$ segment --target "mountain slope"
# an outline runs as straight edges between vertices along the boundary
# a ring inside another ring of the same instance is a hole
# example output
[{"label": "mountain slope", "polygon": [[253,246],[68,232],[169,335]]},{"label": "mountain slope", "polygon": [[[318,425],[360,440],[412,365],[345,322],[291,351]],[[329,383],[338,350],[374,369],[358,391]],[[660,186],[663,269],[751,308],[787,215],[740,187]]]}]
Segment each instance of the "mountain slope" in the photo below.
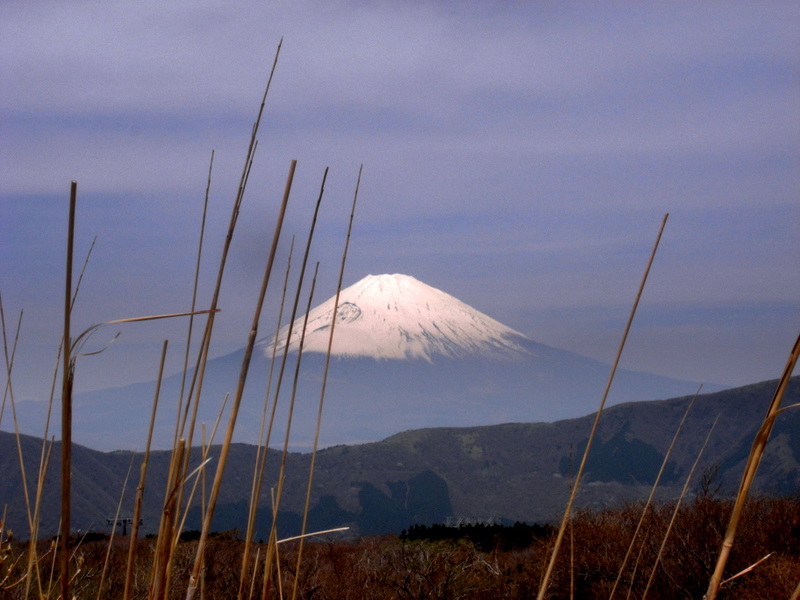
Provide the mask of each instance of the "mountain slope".
[{"label": "mountain slope", "polygon": [[[577,463],[577,451],[590,432],[593,414],[551,423],[514,423],[483,427],[426,429],[402,432],[377,443],[327,448],[317,458],[310,527],[320,529],[346,524],[363,534],[397,531],[414,523],[440,522],[449,517],[489,517],[525,521],[559,520],[569,488],[570,462]],[[600,507],[645,498],[690,397],[660,401],[630,403],[609,408],[604,414],[578,499],[578,506]],[[688,417],[659,490],[659,498],[676,498],[714,420],[720,418],[689,489],[695,490],[701,473],[717,470],[715,482],[727,496],[735,492],[752,443],[777,384],[773,381],[699,396]],[[106,517],[113,514],[129,466],[136,473],[142,457],[126,452],[102,453],[77,446],[73,452],[75,505],[72,519],[76,528],[103,528]],[[784,411],[777,421],[755,481],[756,491],[787,495],[800,491],[800,410]],[[213,526],[217,530],[244,528],[255,447],[236,443],[231,451]],[[14,436],[0,432],[0,504],[9,504],[9,526],[23,539],[27,527]],[[305,494],[310,455],[293,453],[289,456],[281,518],[283,535],[295,533]],[[171,454],[157,451],[151,458],[144,504],[144,533],[156,530]],[[42,524],[45,534],[55,532],[58,524],[58,446],[56,442],[46,484]],[[269,490],[276,481],[280,454],[272,450],[268,459],[257,535],[264,535],[270,503]],[[34,479],[42,441],[24,436],[22,442],[29,482]],[[792,378],[782,405],[800,402],[800,377]],[[131,510],[135,485],[130,484],[122,512]],[[199,526],[199,512],[192,510],[187,528]],[[220,447],[213,447],[210,456],[217,458]],[[193,462],[199,462],[195,448]]]}]

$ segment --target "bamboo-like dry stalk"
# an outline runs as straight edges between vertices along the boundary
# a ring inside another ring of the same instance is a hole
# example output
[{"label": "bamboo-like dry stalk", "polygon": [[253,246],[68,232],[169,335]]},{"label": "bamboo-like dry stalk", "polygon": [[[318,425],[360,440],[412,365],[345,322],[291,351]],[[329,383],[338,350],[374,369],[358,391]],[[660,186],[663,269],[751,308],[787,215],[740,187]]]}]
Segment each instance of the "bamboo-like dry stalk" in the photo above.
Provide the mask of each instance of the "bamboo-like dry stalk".
[{"label": "bamboo-like dry stalk", "polygon": [[[574,536],[574,519],[571,515],[568,524],[569,522],[570,545],[570,566],[569,570],[570,578],[570,600],[574,600],[575,582],[575,559]],[[569,486],[571,491],[573,484],[574,486],[573,463],[573,447],[570,443],[569,462]]]},{"label": "bamboo-like dry stalk", "polygon": [[162,600],[167,597],[167,589],[166,585],[168,566],[170,562],[171,542],[177,515],[177,491],[182,484],[181,477],[181,467],[183,463],[183,456],[187,449],[186,441],[182,438],[174,449],[170,466],[166,498],[163,506],[162,515],[154,555],[148,600]]},{"label": "bamboo-like dry stalk", "polygon": [[[223,247],[211,304],[211,310],[216,309],[218,304],[222,281],[228,256],[245,191],[257,144],[257,136],[266,102],[282,45],[282,37],[276,51],[273,63],[256,119],[252,127],[250,141],[246,155],[242,172],[233,205],[227,233]],[[181,435],[185,435],[191,448],[198,409],[201,396],[206,366],[214,323],[213,312],[206,324],[193,374],[189,395],[194,394],[194,400],[186,405],[187,413],[191,405],[192,417],[187,430],[185,428],[185,419],[181,429]]]},{"label": "bamboo-like dry stalk", "polygon": [[75,218],[77,195],[77,181],[71,181],[65,276],[65,297],[63,347],[62,396],[61,496],[61,525],[60,536],[61,598],[65,600],[69,599],[69,554],[71,471],[71,428],[72,406],[73,365],[71,357],[70,323],[72,303],[72,270]]},{"label": "bamboo-like dry stalk", "polygon": [[5,389],[9,398],[12,414],[17,452],[21,476],[21,480],[30,535],[35,536],[36,526],[33,519],[33,513],[30,500],[20,434],[13,389],[12,378],[13,363],[22,322],[22,310],[19,317],[11,354],[9,354],[7,339],[7,333],[2,298],[0,295],[0,324],[2,328],[3,346],[7,378]]},{"label": "bamboo-like dry stalk", "polygon": [[211,433],[206,441],[206,426],[204,422],[201,426],[201,463],[190,473],[184,479],[184,483],[190,478],[197,474],[186,503],[185,509],[181,518],[179,526],[176,530],[172,543],[174,552],[180,540],[180,534],[184,527],[195,495],[198,487],[201,487],[201,514],[205,516],[206,508],[206,466],[212,459],[209,455],[218,427],[220,423],[229,399],[229,394],[226,394],[221,407],[216,417]]},{"label": "bamboo-like dry stalk", "polygon": [[629,558],[631,554],[645,518],[653,500],[654,496],[675,444],[694,403],[702,388],[701,384],[689,403],[679,424],[675,432],[665,455],[658,473],[651,488],[650,493],[642,511],[628,548],[622,563],[618,571],[617,578],[611,591],[609,596],[609,600],[613,598],[615,592],[620,582]]},{"label": "bamboo-like dry stalk", "polygon": [[222,447],[203,525],[194,565],[187,590],[187,600],[192,600],[196,593],[198,580],[205,550],[205,546],[210,528],[229,449],[231,443],[242,398],[258,330],[258,326],[266,293],[272,270],[285,214],[291,190],[297,160],[292,160],[276,225],[264,275],[243,359],[236,391],[231,409],[225,440]]},{"label": "bamboo-like dry stalk", "polygon": [[[25,598],[29,595],[33,568],[36,567],[36,578],[39,596],[44,596],[36,548],[38,539],[39,517],[41,509],[45,478],[47,472],[54,443],[52,438],[48,443],[49,429],[54,401],[60,361],[63,348],[63,338],[58,347],[48,401],[41,449],[33,518],[34,530],[29,541],[29,556],[25,581]],[[85,257],[75,286],[70,307],[71,311],[78,296],[83,278],[97,240],[95,235]]]},{"label": "bamboo-like dry stalk", "polygon": [[239,588],[237,596],[238,600],[243,600],[246,581],[258,508],[258,500],[261,492],[266,461],[269,451],[269,442],[274,423],[277,405],[277,395],[271,411],[268,424],[266,422],[278,341],[280,333],[294,247],[295,237],[292,236],[284,279],[280,304],[276,321],[276,330],[273,343],[259,432],[259,442],[257,446],[248,512],[248,520],[246,529],[240,576]]},{"label": "bamboo-like dry stalk", "polygon": [[[180,535],[184,528],[197,488],[201,485],[201,514],[205,514],[205,481],[206,467],[212,460],[208,455],[219,423],[223,414],[229,397],[227,393],[216,419],[209,442],[206,445],[206,431],[205,422],[201,426],[201,462],[192,472],[187,474],[180,480],[180,485],[176,491],[176,501],[175,505],[180,511],[180,502],[186,482],[191,478],[195,477],[190,494],[186,502],[186,507],[179,519],[176,519],[177,526],[173,528],[173,532],[166,571],[166,580],[165,589],[170,589],[173,561],[180,539]],[[201,597],[205,579],[201,575]]]},{"label": "bamboo-like dry stalk", "polygon": [[721,582],[721,585],[728,583],[754,570],[757,566],[765,561],[775,554],[774,550],[754,563],[730,577]]},{"label": "bamboo-like dry stalk", "polygon": [[300,542],[297,554],[294,583],[292,593],[292,600],[296,598],[301,567],[301,563],[311,497],[314,471],[318,448],[326,387],[340,295],[355,211],[363,168],[363,163],[359,169],[348,225],[339,273],[337,288],[331,322],[320,394],[313,446],[311,455],[304,508],[301,529]]},{"label": "bamboo-like dry stalk", "polygon": [[610,375],[597,412],[575,480],[556,539],[547,568],[537,595],[537,600],[544,600],[555,563],[565,532],[567,521],[571,518],[572,508],[588,458],[591,447],[616,370],[634,317],[665,226],[669,215],[665,214],[640,285],[622,337]]},{"label": "bamboo-like dry stalk", "polygon": [[[275,394],[275,404],[277,405],[290,346],[304,279],[311,246],[329,169],[327,167],[324,172],[310,227],[305,249],[298,278],[298,282],[284,346],[281,364],[279,371]],[[273,547],[277,538],[276,531],[277,510],[280,499],[279,495],[274,507],[274,512],[268,546],[265,557],[264,580],[262,595],[266,597],[270,584],[272,562],[274,558]],[[287,444],[291,422],[291,404],[290,407],[290,416],[287,423],[286,436]],[[282,456],[280,473],[283,472],[286,450]],[[299,370],[301,355],[298,351],[297,364]],[[281,475],[279,475],[278,486],[282,485]]]},{"label": "bamboo-like dry stalk", "polygon": [[[201,262],[204,239],[208,205],[214,157],[215,152],[212,150],[210,160],[206,186],[196,260],[191,305],[191,311],[196,310],[197,295],[199,282]],[[178,407],[173,440],[173,446],[180,437],[181,420],[180,416],[184,410],[182,409],[185,396],[185,389],[194,325],[194,319],[193,316],[189,318],[186,346],[185,348],[180,390],[178,400]]]},{"label": "bamboo-like dry stalk", "polygon": [[[28,547],[28,556],[25,579],[25,596],[29,593],[31,583],[30,578],[33,567],[36,562],[36,542],[38,535],[38,511],[43,485],[43,478],[40,465],[40,475],[37,481],[37,492],[33,509],[30,499],[23,453],[15,402],[12,377],[15,356],[21,330],[23,311],[20,311],[11,351],[9,355],[8,340],[2,296],[0,294],[0,322],[2,329],[3,347],[7,378],[3,398],[3,405],[0,409],[0,422],[2,422],[2,411],[8,398],[11,408],[17,452],[21,476],[21,481],[30,536]],[[41,582],[39,588],[41,593]]]},{"label": "bamboo-like dry stalk", "polygon": [[142,463],[140,467],[140,477],[136,492],[127,559],[125,581],[123,595],[123,600],[129,600],[133,581],[133,569],[137,552],[139,524],[141,513],[141,508],[145,486],[146,476],[155,421],[162,382],[168,344],[168,340],[164,340],[159,367],[156,387],[152,407],[147,439]]},{"label": "bamboo-like dry stalk", "polygon": [[[315,267],[308,299],[307,309],[305,314],[298,347],[292,391],[288,409],[288,413],[283,447],[278,476],[277,490],[273,501],[274,505],[268,548],[267,560],[265,566],[265,588],[269,589],[271,567],[269,558],[273,540],[275,540],[275,548],[277,552],[277,519],[285,478],[286,463],[296,396],[298,385],[300,368],[309,313],[311,309],[319,267],[319,261]],[[278,557],[276,552],[273,558],[276,562]],[[279,590],[281,598],[283,590]]]},{"label": "bamboo-like dry stalk", "polygon": [[684,486],[674,508],[670,521],[664,534],[660,548],[650,573],[649,578],[641,597],[641,600],[645,600],[648,592],[652,585],[656,573],[662,558],[668,540],[675,522],[683,500],[688,490],[690,482],[710,439],[719,419],[719,414],[709,430],[702,446],[689,472],[685,481]]},{"label": "bamboo-like dry stalk", "polygon": [[751,485],[761,460],[785,391],[800,354],[800,335],[798,335],[790,354],[775,392],[771,401],[764,421],[756,436],[748,458],[726,532],[714,571],[710,580],[706,596],[706,600],[715,600],[720,587],[725,566],[734,542],[738,526],[742,516]]},{"label": "bamboo-like dry stalk", "polygon": [[254,560],[254,572],[250,582],[249,593],[249,598],[253,597],[255,589],[255,584],[257,579],[258,573],[258,567],[260,563],[260,548],[257,548],[256,553]]}]

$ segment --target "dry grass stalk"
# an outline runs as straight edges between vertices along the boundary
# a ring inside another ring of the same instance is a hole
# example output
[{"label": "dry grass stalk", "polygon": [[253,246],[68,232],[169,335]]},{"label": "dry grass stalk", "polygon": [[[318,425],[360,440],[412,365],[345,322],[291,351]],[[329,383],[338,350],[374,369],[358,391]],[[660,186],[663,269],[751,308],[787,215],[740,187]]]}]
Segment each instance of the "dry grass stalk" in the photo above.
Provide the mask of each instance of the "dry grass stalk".
[{"label": "dry grass stalk", "polygon": [[22,486],[30,535],[35,536],[36,526],[33,517],[32,507],[30,500],[23,454],[13,390],[12,377],[13,362],[21,328],[22,316],[22,310],[20,313],[11,353],[9,354],[7,333],[2,298],[0,295],[0,324],[2,328],[3,345],[7,379],[5,389],[11,406],[17,452],[20,469]]},{"label": "dry grass stalk", "polygon": [[[292,392],[290,399],[282,453],[278,476],[277,490],[273,500],[273,516],[268,545],[267,560],[265,566],[265,585],[268,590],[271,572],[270,557],[274,558],[276,565],[278,560],[277,551],[277,517],[285,479],[286,463],[291,430],[302,356],[306,331],[319,268],[319,263],[317,261],[308,298],[308,302],[300,337],[295,368]],[[274,545],[275,551],[274,557],[269,553]],[[283,592],[279,589],[281,597]],[[281,582],[279,577],[279,587]]]},{"label": "dry grass stalk", "polygon": [[704,452],[719,419],[719,416],[717,416],[708,433],[688,474],[683,488],[674,508],[670,521],[664,534],[660,548],[655,560],[647,583],[640,599],[645,600],[648,592],[652,585],[656,573],[664,553],[666,545],[679,512],[683,500],[686,494],[695,470]]},{"label": "dry grass stalk", "polygon": [[575,480],[551,555],[549,563],[547,567],[537,595],[537,600],[544,600],[544,599],[566,529],[566,525],[571,516],[573,503],[586,465],[591,447],[614,376],[619,363],[630,328],[661,238],[668,217],[666,213],[662,222],[635,300],[626,325],[608,381],[599,406]]},{"label": "dry grass stalk", "polygon": [[254,559],[254,572],[250,582],[249,593],[249,598],[253,597],[255,590],[255,584],[257,579],[258,573],[258,567],[260,563],[260,547],[256,549],[256,555]]},{"label": "dry grass stalk", "polygon": [[685,412],[676,430],[662,462],[661,466],[653,484],[647,500],[644,506],[623,561],[619,569],[617,577],[609,596],[609,600],[613,598],[615,592],[620,582],[629,558],[631,554],[645,518],[653,500],[656,491],[675,444],[694,403],[702,388],[702,383],[689,403]]},{"label": "dry grass stalk", "polygon": [[[37,552],[38,531],[45,477],[48,469],[54,443],[53,437],[48,441],[50,423],[61,356],[63,349],[63,338],[57,352],[47,407],[44,431],[42,437],[42,446],[40,456],[33,520],[34,527],[29,542],[29,557],[25,581],[25,598],[29,595],[32,577],[32,570],[36,568],[36,580],[40,597],[44,596]],[[70,306],[71,311],[78,296],[83,278],[97,240],[95,235],[85,257],[75,287]]]},{"label": "dry grass stalk", "polygon": [[760,564],[768,559],[775,554],[775,552],[771,552],[757,561],[751,565],[732,576],[728,578],[721,582],[721,585],[728,583],[752,571],[756,567]]},{"label": "dry grass stalk", "polygon": [[182,438],[174,449],[170,466],[166,497],[163,506],[162,513],[156,545],[154,552],[154,561],[152,566],[149,596],[149,600],[161,600],[167,597],[167,589],[166,584],[168,568],[172,546],[171,542],[178,511],[177,502],[177,493],[181,483],[181,466],[183,462],[183,456],[187,449],[186,441]]},{"label": "dry grass stalk", "polygon": [[[284,278],[280,304],[276,321],[276,329],[273,341],[268,375],[259,431],[259,442],[256,449],[256,453],[248,512],[248,516],[240,574],[238,600],[243,600],[245,584],[248,570],[258,508],[258,502],[261,492],[265,467],[269,449],[269,443],[273,428],[277,405],[277,395],[271,411],[269,411],[269,399],[271,390],[277,347],[282,321],[294,247],[295,237],[292,235]],[[269,421],[267,425],[266,413],[270,412]],[[254,563],[258,564],[258,558]]]},{"label": "dry grass stalk", "polygon": [[140,477],[136,493],[130,537],[126,568],[126,573],[123,596],[123,600],[129,600],[133,581],[133,570],[137,549],[139,525],[148,464],[156,414],[159,399],[168,343],[167,339],[163,343],[157,381],[143,460],[140,469]]},{"label": "dry grass stalk", "polygon": [[[204,199],[203,211],[202,215],[194,277],[191,306],[191,311],[196,310],[197,295],[203,246],[212,173],[214,157],[214,150],[212,150],[211,155]],[[173,446],[179,438],[182,409],[185,397],[185,389],[192,338],[194,327],[194,319],[191,315],[188,325],[187,336],[178,402],[176,425],[173,440]]]},{"label": "dry grass stalk", "polygon": [[204,521],[194,566],[187,591],[187,600],[191,600],[195,596],[206,543],[212,520],[219,489],[235,427],[254,347],[257,338],[258,326],[268,285],[270,279],[287,205],[291,190],[296,164],[294,159],[291,164],[275,229],[264,275],[246,346],[232,407],[225,439],[223,443]]},{"label": "dry grass stalk", "polygon": [[[217,277],[211,302],[211,310],[217,309],[222,281],[229,252],[245,191],[257,144],[257,136],[266,102],[282,45],[282,38],[278,45],[270,73],[255,122],[252,127],[250,140],[239,184],[233,205],[227,233],[221,254]],[[190,388],[189,396],[193,396],[194,400],[186,405],[187,413],[190,405],[192,406],[192,415],[188,430],[184,429],[186,424],[185,418],[181,428],[181,435],[187,437],[189,447],[191,447],[209,350],[214,323],[214,316],[212,312],[206,324],[193,374],[192,384]]]},{"label": "dry grass stalk", "polygon": [[707,600],[714,600],[718,593],[726,563],[734,542],[738,525],[744,509],[752,482],[754,478],[767,443],[785,391],[800,354],[800,335],[798,335],[770,404],[764,421],[753,443],[743,475],[720,552],[706,595]]},{"label": "dry grass stalk", "polygon": [[631,581],[631,585],[629,585],[628,591],[626,595],[626,600],[630,600],[633,589],[633,583],[635,580],[645,547],[646,546],[644,542],[649,536],[650,527],[649,527],[645,534],[643,540],[642,544],[640,546],[633,568],[630,580]]},{"label": "dry grass stalk", "polygon": [[[297,317],[297,312],[311,246],[329,169],[327,167],[324,172],[310,227],[306,245],[299,273],[297,287],[286,337],[284,344],[283,354],[276,387],[275,398],[275,404],[277,405],[293,332],[294,323]],[[274,556],[273,548],[277,539],[276,534],[277,513],[283,482],[282,478],[285,468],[285,462],[288,451],[288,442],[291,426],[291,419],[293,404],[293,396],[289,409],[285,439],[278,479],[278,492],[273,511],[273,516],[268,545],[265,557],[264,582],[262,595],[266,597],[270,586],[272,563]],[[298,350],[297,361],[297,369],[299,369],[302,352]],[[299,348],[302,349],[302,338]],[[306,313],[306,323],[308,315]]]},{"label": "dry grass stalk", "polygon": [[65,600],[69,598],[69,546],[70,524],[71,461],[71,428],[72,406],[73,364],[71,356],[71,325],[70,321],[72,304],[72,271],[75,218],[77,194],[77,181],[71,181],[65,276],[65,297],[63,347],[62,396],[61,497],[60,565],[61,569],[61,598]]},{"label": "dry grass stalk", "polygon": [[297,556],[292,596],[292,600],[296,598],[301,567],[301,563],[309,510],[313,481],[324,403],[325,393],[339,302],[353,222],[363,168],[363,163],[359,169],[348,225],[337,285],[337,289],[334,304],[334,309],[332,315],[321,388],[315,431],[315,435],[312,449],[304,508],[301,528],[300,541]]},{"label": "dry grass stalk", "polygon": [[201,426],[202,441],[201,444],[201,462],[195,469],[184,478],[184,482],[198,474],[195,479],[184,509],[179,525],[176,529],[172,542],[173,548],[173,553],[180,540],[180,534],[183,529],[189,513],[190,508],[194,499],[198,486],[201,488],[201,514],[206,515],[206,466],[213,460],[209,455],[217,430],[229,398],[229,394],[226,394],[221,407],[218,413],[208,441],[206,443],[206,427],[204,422]]}]

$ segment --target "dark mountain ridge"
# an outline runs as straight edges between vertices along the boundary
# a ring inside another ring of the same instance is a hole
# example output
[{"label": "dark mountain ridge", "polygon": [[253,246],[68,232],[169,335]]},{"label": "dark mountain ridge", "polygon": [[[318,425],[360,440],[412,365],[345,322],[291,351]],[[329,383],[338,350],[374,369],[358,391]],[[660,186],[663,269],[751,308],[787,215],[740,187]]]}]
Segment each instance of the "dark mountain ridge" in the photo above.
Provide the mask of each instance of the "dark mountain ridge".
[{"label": "dark mountain ridge", "polygon": [[[450,517],[484,517],[527,522],[557,520],[564,508],[571,472],[591,427],[593,415],[550,423],[510,423],[487,426],[409,430],[370,444],[332,446],[319,452],[314,482],[310,528],[350,525],[354,535],[397,531],[415,523],[441,522]],[[682,397],[668,400],[621,404],[605,410],[578,500],[579,507],[599,507],[645,498],[668,446],[691,398]],[[676,445],[658,495],[661,499],[676,498],[714,420],[720,417],[700,464],[700,471],[715,472],[715,482],[725,494],[735,491],[757,429],[762,421],[777,382],[771,381],[699,396]],[[76,445],[73,451],[73,524],[78,529],[104,529],[106,518],[114,514],[127,472],[136,479],[143,455],[126,451],[100,452]],[[756,479],[757,492],[787,496],[800,490],[800,410],[787,410],[778,418]],[[215,530],[243,529],[256,447],[236,443],[231,450],[214,523]],[[8,525],[24,539],[27,529],[15,436],[0,432],[0,505],[8,505]],[[292,452],[287,459],[287,476],[279,521],[283,535],[296,533],[305,492],[310,455]],[[170,453],[161,450],[152,454],[144,502],[144,534],[157,529]],[[55,532],[58,522],[59,448],[56,442],[45,484],[41,525],[44,536]],[[276,482],[279,452],[270,451],[256,535],[263,535],[268,525],[269,488]],[[29,484],[35,480],[42,440],[27,436],[20,436]],[[782,405],[800,402],[800,377],[792,378]],[[122,511],[131,510],[135,480],[129,481]],[[191,508],[187,528],[199,527],[199,509]],[[199,450],[193,449],[193,463],[199,463]],[[218,457],[219,447],[212,447],[210,456]],[[700,479],[697,471],[692,486]]]}]

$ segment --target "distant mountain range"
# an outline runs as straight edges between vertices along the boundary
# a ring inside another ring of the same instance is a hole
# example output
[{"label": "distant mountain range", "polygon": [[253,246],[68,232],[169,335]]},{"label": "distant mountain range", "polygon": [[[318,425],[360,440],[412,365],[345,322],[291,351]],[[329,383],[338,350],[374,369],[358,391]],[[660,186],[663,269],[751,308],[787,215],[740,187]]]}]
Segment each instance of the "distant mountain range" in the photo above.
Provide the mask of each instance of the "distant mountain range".
[{"label": "distant mountain range", "polygon": [[[607,364],[538,343],[450,296],[407,275],[370,275],[342,291],[336,320],[321,436],[322,446],[376,441],[404,430],[446,426],[473,426],[515,422],[550,421],[583,415],[597,407],[611,369]],[[73,441],[104,450],[143,448],[156,383],[152,382],[79,394],[74,398]],[[296,398],[291,443],[293,449],[309,448],[313,437],[334,305],[333,297],[309,312]],[[251,365],[235,439],[247,443],[257,442],[274,344],[272,339],[261,339]],[[629,401],[661,399],[694,393],[699,384],[649,374],[619,369],[607,404]],[[235,390],[244,350],[208,361],[198,421],[213,425],[225,394]],[[154,442],[156,448],[171,448],[175,411],[181,378],[177,375],[164,379]],[[280,428],[285,421],[304,316],[291,323],[292,334],[276,417]],[[20,402],[17,409],[24,433],[40,434],[46,408],[43,402]],[[278,337],[273,383],[274,388],[290,325],[285,325]],[[705,386],[706,392],[722,389],[718,386]],[[272,390],[268,402],[275,403]]]},{"label": "distant mountain range", "polygon": [[[414,523],[430,523],[466,517],[528,522],[558,520],[563,512],[573,470],[591,427],[593,415],[550,423],[510,423],[492,426],[409,430],[372,444],[332,446],[318,454],[309,527],[316,529],[348,525],[352,534],[396,533]],[[628,403],[606,409],[577,501],[580,507],[601,507],[646,497],[690,397],[658,401]],[[714,420],[720,417],[689,489],[696,490],[704,475],[712,491],[728,495],[735,491],[754,438],[777,384],[772,381],[698,396],[674,450],[658,494],[660,498],[676,498]],[[114,515],[127,472],[132,473],[121,509],[130,514],[142,455],[121,451],[104,453],[77,446],[73,449],[73,525],[79,529],[105,529],[105,518]],[[786,495],[800,492],[800,410],[783,411],[776,423],[756,479],[755,492]],[[244,528],[256,447],[238,443],[231,450],[213,526],[218,531]],[[27,530],[15,436],[0,432],[0,506],[8,506],[8,525],[23,539]],[[282,535],[297,533],[311,456],[292,452],[287,460],[287,477],[279,522]],[[144,504],[143,534],[157,529],[170,452],[155,452],[151,459]],[[44,536],[55,532],[58,524],[59,464],[60,448],[56,442],[46,482],[42,525]],[[256,538],[267,535],[270,487],[276,484],[279,452],[270,451]],[[21,440],[29,482],[35,481],[42,440],[24,435]],[[792,378],[782,405],[800,403],[800,377]],[[191,510],[187,529],[199,527],[199,509]],[[213,447],[210,456],[217,458],[220,447]],[[196,448],[192,462],[199,462]]]}]

